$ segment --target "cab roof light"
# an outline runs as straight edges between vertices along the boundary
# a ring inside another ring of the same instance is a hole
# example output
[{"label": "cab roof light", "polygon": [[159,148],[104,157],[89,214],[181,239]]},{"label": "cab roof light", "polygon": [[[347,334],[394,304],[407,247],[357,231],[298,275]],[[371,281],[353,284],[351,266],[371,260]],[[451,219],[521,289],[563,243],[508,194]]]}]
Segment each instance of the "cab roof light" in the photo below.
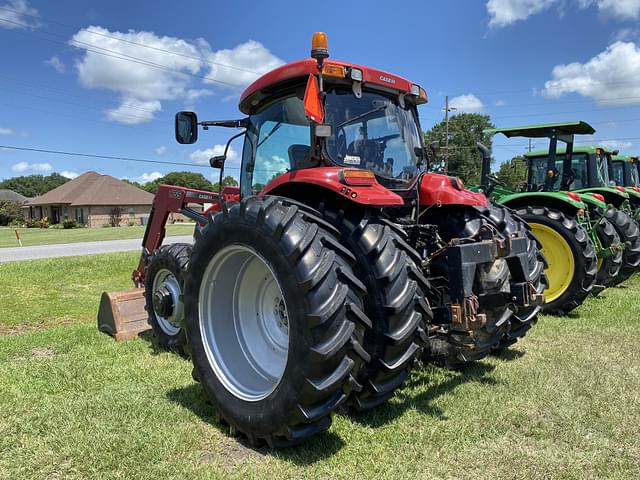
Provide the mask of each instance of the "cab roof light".
[{"label": "cab roof light", "polygon": [[616,184],[615,189],[621,192],[626,192],[626,190],[623,186],[617,185]]},{"label": "cab roof light", "polygon": [[640,187],[639,187],[635,185],[633,186],[632,187],[633,191],[638,192],[640,192]]},{"label": "cab roof light", "polygon": [[355,68],[351,67],[349,72],[350,76],[350,78],[354,81],[362,82],[363,80],[363,74],[362,70]]},{"label": "cab roof light", "polygon": [[575,192],[566,192],[566,195],[573,200],[577,202],[581,202],[581,198],[579,194]]},{"label": "cab roof light", "polygon": [[591,196],[595,199],[600,201],[603,202],[605,201],[605,199],[603,195],[598,193],[592,193]]},{"label": "cab roof light", "polygon": [[363,169],[343,169],[340,173],[340,179],[343,183],[347,185],[358,186],[368,186],[372,185],[376,182],[375,175],[372,171]]},{"label": "cab roof light", "polygon": [[341,65],[329,64],[324,64],[322,71],[323,76],[327,77],[342,78],[346,78],[346,71],[345,67]]}]

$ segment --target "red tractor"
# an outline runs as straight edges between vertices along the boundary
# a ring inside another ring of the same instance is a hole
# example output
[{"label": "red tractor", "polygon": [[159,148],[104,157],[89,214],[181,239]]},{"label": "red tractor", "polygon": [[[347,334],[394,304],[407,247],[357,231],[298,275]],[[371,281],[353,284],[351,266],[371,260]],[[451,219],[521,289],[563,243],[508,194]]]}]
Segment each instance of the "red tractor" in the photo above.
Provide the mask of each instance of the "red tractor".
[{"label": "red tractor", "polygon": [[[164,346],[185,346],[194,363],[194,378],[200,381],[222,420],[254,444],[265,442],[274,447],[293,445],[329,427],[333,410],[343,404],[361,412],[384,403],[405,380],[417,359],[434,360],[456,367],[487,355],[493,349],[508,346],[531,327],[543,301],[544,263],[535,240],[522,220],[506,208],[490,204],[483,195],[466,190],[459,178],[426,173],[428,159],[416,106],[428,101],[423,88],[394,74],[341,61],[329,61],[325,34],[315,33],[310,58],[285,65],[259,78],[242,93],[239,108],[247,116],[239,120],[199,122],[192,111],[176,114],[176,139],[184,145],[197,141],[198,126],[242,128],[237,137],[244,139],[239,191],[205,192],[163,185],[156,196],[139,266],[133,275],[137,286],[144,286],[149,319]],[[194,245],[161,246],[167,214],[178,211],[197,221]],[[213,203],[204,215],[187,207],[188,203]],[[211,167],[223,169],[227,155],[211,158]]]}]

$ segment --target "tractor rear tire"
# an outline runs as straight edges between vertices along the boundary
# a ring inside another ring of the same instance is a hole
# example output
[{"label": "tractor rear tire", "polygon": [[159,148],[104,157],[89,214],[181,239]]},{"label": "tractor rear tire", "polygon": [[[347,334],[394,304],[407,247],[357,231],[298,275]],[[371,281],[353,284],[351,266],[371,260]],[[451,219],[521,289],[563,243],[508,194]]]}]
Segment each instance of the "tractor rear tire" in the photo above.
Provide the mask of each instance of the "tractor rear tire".
[{"label": "tractor rear tire", "polygon": [[557,210],[544,207],[529,206],[517,210],[517,214],[527,222],[542,247],[542,253],[549,265],[545,271],[550,286],[545,290],[546,302],[543,308],[544,312],[554,314],[563,315],[567,314],[582,304],[589,295],[595,283],[597,272],[597,257],[594,246],[587,233],[574,219]]},{"label": "tractor rear tire", "polygon": [[[505,210],[505,206],[499,209],[494,205],[490,205],[490,216],[495,223],[500,226],[500,230],[505,236],[514,237],[519,234],[527,237],[527,262],[528,268],[527,277],[534,287],[536,294],[542,294],[547,287],[548,283],[544,270],[546,266],[539,244],[527,223],[512,210]],[[509,330],[501,340],[497,349],[502,350],[507,348],[525,335],[536,324],[538,315],[542,308],[542,305],[524,308],[517,308],[510,320]],[[505,212],[510,212],[508,216]]]},{"label": "tractor rear tire", "polygon": [[150,325],[160,347],[167,350],[175,351],[181,354],[186,354],[186,335],[184,329],[184,309],[182,296],[184,289],[184,278],[188,267],[192,246],[184,243],[177,243],[161,246],[151,258],[145,270],[145,301]]},{"label": "tractor rear tire", "polygon": [[635,221],[626,213],[613,207],[608,207],[604,214],[605,218],[610,222],[618,234],[622,243],[626,244],[625,248],[622,255],[622,266],[612,285],[617,285],[628,279],[637,270],[640,263],[640,232]]},{"label": "tractor rear tire", "polygon": [[[619,249],[607,257],[602,257],[598,259],[598,271],[596,279],[596,284],[601,285],[607,288],[614,286],[618,283],[618,278],[623,262],[623,251]],[[595,230],[601,245],[605,249],[609,249],[620,245],[621,241],[616,229],[610,221],[603,217],[605,212],[602,208],[598,208],[589,213],[596,219],[602,218]]]},{"label": "tractor rear tire", "polygon": [[[456,369],[464,367],[474,361],[484,358],[499,345],[505,334],[509,333],[510,319],[514,312],[512,305],[506,302],[503,304],[491,306],[480,312],[486,314],[486,321],[485,325],[471,332],[451,329],[443,329],[435,324],[435,337],[430,341],[431,349],[423,357],[423,361],[434,361],[450,368]],[[456,238],[472,238],[477,236],[481,229],[489,229],[505,236],[510,235],[509,230],[505,230],[507,224],[514,229],[515,224],[511,214],[506,208],[492,205],[488,208],[480,207],[469,207],[454,210],[441,208],[432,213],[428,218],[428,223],[437,225],[439,237],[446,243]],[[482,293],[497,294],[509,288],[508,284],[510,275],[507,263],[503,260],[494,262],[488,270],[478,271],[474,283],[473,291],[476,296]],[[431,261],[429,274],[431,287],[430,297],[432,308],[443,296],[448,298],[447,290],[449,282],[447,260],[443,254]]]},{"label": "tractor rear tire", "polygon": [[271,447],[287,447],[303,442],[311,436],[329,428],[333,411],[345,401],[352,390],[359,387],[355,377],[368,356],[361,345],[365,330],[372,324],[362,310],[365,287],[351,270],[356,258],[338,242],[339,233],[316,212],[283,198],[268,196],[263,198],[248,197],[210,216],[201,236],[195,243],[185,286],[186,323],[195,373],[220,418],[230,426],[231,432],[242,433],[253,446],[266,443]]},{"label": "tractor rear tire", "polygon": [[355,379],[364,387],[359,391],[353,391],[348,404],[357,411],[366,411],[381,405],[393,396],[396,389],[403,384],[427,343],[426,331],[433,318],[425,293],[428,289],[428,281],[423,275],[419,266],[421,261],[419,254],[407,244],[405,233],[395,225],[375,215],[350,215],[343,210],[322,210],[325,218],[341,232],[341,241],[355,256],[357,260],[354,270],[359,279],[366,285],[365,312],[372,321],[372,328],[366,331],[363,346],[371,358],[360,371]]}]

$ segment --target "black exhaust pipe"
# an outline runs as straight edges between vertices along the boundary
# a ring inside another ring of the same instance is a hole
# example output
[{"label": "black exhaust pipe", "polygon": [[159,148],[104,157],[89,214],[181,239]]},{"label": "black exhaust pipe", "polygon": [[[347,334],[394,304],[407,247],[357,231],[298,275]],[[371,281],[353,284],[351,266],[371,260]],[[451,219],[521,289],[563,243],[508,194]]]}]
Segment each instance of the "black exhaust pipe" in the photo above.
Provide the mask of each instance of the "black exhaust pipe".
[{"label": "black exhaust pipe", "polygon": [[489,187],[489,180],[491,161],[491,153],[490,149],[480,142],[477,142],[476,146],[479,151],[482,155],[482,162],[480,183],[482,188],[484,192],[487,192]]}]

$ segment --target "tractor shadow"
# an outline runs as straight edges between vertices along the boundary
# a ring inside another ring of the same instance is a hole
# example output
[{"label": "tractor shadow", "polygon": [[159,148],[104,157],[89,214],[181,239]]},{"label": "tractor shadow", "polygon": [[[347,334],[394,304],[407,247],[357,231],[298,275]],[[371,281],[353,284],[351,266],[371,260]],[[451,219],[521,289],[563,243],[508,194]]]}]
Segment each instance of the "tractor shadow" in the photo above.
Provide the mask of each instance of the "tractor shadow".
[{"label": "tractor shadow", "polygon": [[292,462],[299,466],[310,465],[328,458],[334,455],[346,444],[336,433],[329,431],[315,435],[300,446],[283,449],[271,449],[266,446],[257,448],[250,445],[244,437],[231,435],[229,426],[218,418],[215,409],[208,400],[202,387],[198,384],[193,384],[185,387],[173,389],[167,392],[167,399],[191,411],[205,422],[213,426],[233,444],[235,449],[247,450],[253,455],[270,456]]},{"label": "tractor shadow", "polygon": [[355,413],[351,412],[347,415],[354,421],[364,426],[375,428],[388,424],[404,414],[407,410],[414,409],[425,415],[441,420],[447,420],[446,412],[434,404],[437,399],[453,391],[459,386],[470,383],[477,383],[488,386],[497,385],[497,381],[488,375],[494,370],[495,366],[483,363],[475,363],[462,369],[456,370],[449,370],[431,365],[425,365],[412,371],[411,375],[402,388],[397,391],[395,397],[384,405],[367,413]]}]

